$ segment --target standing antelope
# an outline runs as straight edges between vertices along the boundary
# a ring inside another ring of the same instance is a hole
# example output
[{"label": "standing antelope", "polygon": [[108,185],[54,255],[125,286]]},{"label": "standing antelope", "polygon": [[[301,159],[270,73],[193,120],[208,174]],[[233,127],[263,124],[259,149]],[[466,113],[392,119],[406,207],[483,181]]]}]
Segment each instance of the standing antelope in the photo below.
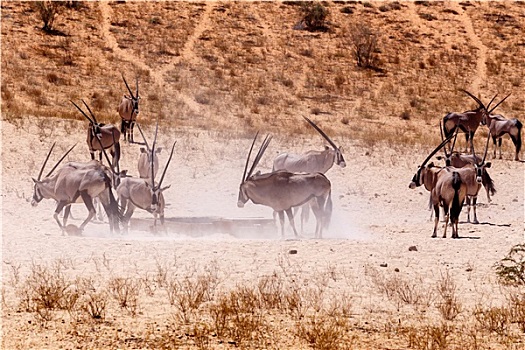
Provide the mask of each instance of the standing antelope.
[{"label": "standing antelope", "polygon": [[437,237],[437,229],[439,218],[440,206],[443,207],[445,218],[445,224],[443,238],[446,238],[446,234],[449,218],[452,226],[452,238],[459,238],[458,229],[459,216],[461,211],[467,191],[467,185],[463,182],[459,173],[446,168],[437,173],[437,178],[436,183],[431,193],[431,198],[435,216],[434,228],[432,238]]},{"label": "standing antelope", "polygon": [[58,203],[53,217],[64,233],[68,216],[64,215],[64,225],[59,222],[58,215],[64,207],[67,207],[81,198],[87,208],[89,213],[87,217],[80,226],[78,230],[82,231],[87,224],[95,215],[96,211],[93,205],[93,198],[99,197],[105,209],[109,219],[111,233],[114,230],[119,231],[118,223],[121,217],[121,214],[111,188],[111,179],[109,175],[109,169],[99,163],[97,166],[93,163],[85,167],[76,167],[69,165],[65,166],[58,170],[56,174],[51,176],[52,173],[64,158],[65,154],[44,179],[40,178],[55,144],[53,144],[43,164],[37,179],[33,178],[34,186],[32,205],[34,208],[43,199],[55,199]]},{"label": "standing antelope", "polygon": [[139,93],[138,76],[136,79],[136,92],[134,95],[123,75],[122,76],[124,81],[130,95],[131,96],[124,95],[119,105],[117,110],[121,118],[121,131],[124,137],[124,140],[133,143],[134,141],[133,134],[133,130],[137,117],[139,113],[139,102],[140,98]]},{"label": "standing antelope", "polygon": [[[154,226],[156,229],[157,215],[160,216],[161,225],[164,225],[164,216],[165,202],[163,192],[171,186],[161,187],[167,169],[172,158],[176,141],[173,144],[170,155],[165,166],[159,183],[155,185],[155,177],[153,163],[151,163],[151,175],[147,178],[138,178],[128,177],[123,179],[117,189],[117,194],[123,209],[127,209],[124,215],[124,227],[127,233],[130,218],[137,207],[153,214],[154,218]],[[152,146],[152,152],[155,153],[157,130],[156,128],[154,140]]]},{"label": "standing antelope", "polygon": [[482,121],[505,100],[508,96],[500,102],[489,111],[488,109],[496,96],[492,99],[487,107],[477,98],[469,92],[465,90],[461,90],[464,92],[478,103],[478,108],[461,113],[454,113],[456,112],[449,113],[443,118],[443,122],[445,135],[447,137],[453,133],[458,128],[465,133],[467,145],[469,143],[469,139],[473,138],[476,131]]},{"label": "standing antelope", "polygon": [[156,148],[154,152],[150,147],[138,123],[137,126],[143,138],[146,147],[141,147],[140,150],[141,153],[139,157],[138,164],[139,178],[149,178],[151,175],[151,167],[153,167],[153,176],[155,176],[158,170],[159,164],[158,159],[158,155],[161,151],[162,147]]},{"label": "standing antelope", "polygon": [[[439,160],[443,159],[445,162],[445,166],[451,166],[455,168],[462,168],[470,165],[474,166],[483,162],[482,158],[474,153],[472,154],[461,154],[453,150],[456,140],[456,135],[449,153],[447,150],[446,144],[443,148],[445,156],[443,157],[438,156],[437,159]],[[482,171],[481,182],[486,191],[487,200],[490,204],[491,201],[491,195],[494,195],[496,192],[493,181],[486,169],[487,167],[483,167]],[[443,141],[444,138],[442,130],[442,126],[440,123],[441,135]],[[470,203],[470,195],[467,199],[467,203]],[[470,148],[473,149],[472,143]],[[470,218],[468,215],[468,219],[470,222]],[[457,136],[457,129],[456,134]],[[469,209],[470,212],[470,206]]]},{"label": "standing antelope", "polygon": [[298,234],[294,223],[292,208],[306,203],[313,199],[315,201],[312,206],[317,222],[315,234],[316,238],[322,238],[322,229],[328,227],[332,212],[331,189],[330,181],[321,173],[293,173],[286,171],[278,171],[270,173],[252,175],[267,147],[271,140],[271,136],[266,136],[248,172],[248,165],[253,147],[257,138],[258,132],[252,143],[247,159],[239,190],[237,206],[242,208],[249,199],[255,204],[261,204],[270,207],[279,214],[282,235],[284,239],[284,212],[286,212],[296,238]]},{"label": "standing antelope", "polygon": [[512,141],[515,146],[515,155],[514,160],[519,161],[519,155],[521,148],[522,143],[521,136],[522,123],[516,118],[508,119],[498,114],[494,115],[490,114],[487,117],[487,124],[494,143],[494,152],[493,157],[496,158],[496,148],[500,147],[499,148],[499,159],[502,159],[501,147],[502,143],[502,138],[505,134],[509,134]]},{"label": "standing antelope", "polygon": [[430,153],[418,168],[409,185],[409,188],[413,189],[422,185],[430,192],[430,200],[429,204],[434,208],[435,216],[435,223],[432,238],[437,237],[437,227],[439,220],[439,207],[442,206],[444,210],[446,219],[444,236],[445,238],[449,217],[453,226],[453,231],[452,238],[458,238],[457,227],[459,214],[462,208],[466,190],[465,185],[456,171],[447,171],[445,168],[435,167],[433,163],[427,164],[428,161],[443,147],[451,140],[454,134],[450,134],[447,138]]},{"label": "standing antelope", "polygon": [[[315,123],[308,118],[303,116],[303,117],[332,147],[330,149],[327,145],[323,151],[312,150],[300,155],[289,153],[281,153],[274,159],[273,166],[273,171],[283,170],[295,173],[299,172],[314,173],[326,173],[335,164],[343,168],[347,166],[343,156],[343,151],[342,147],[338,147]],[[302,206],[301,219],[301,234],[303,231],[303,223],[307,220],[310,206],[306,204]]]},{"label": "standing antelope", "polygon": [[95,159],[94,151],[99,151],[99,160],[102,160],[102,154],[105,149],[110,149],[110,153],[112,157],[111,167],[118,170],[118,163],[120,159],[120,132],[115,126],[110,124],[108,125],[102,123],[98,123],[94,115],[88,105],[82,100],[82,101],[88,110],[91,116],[91,118],[76,104],[72,101],[73,104],[89,122],[89,125],[87,133],[87,142],[92,160]]}]

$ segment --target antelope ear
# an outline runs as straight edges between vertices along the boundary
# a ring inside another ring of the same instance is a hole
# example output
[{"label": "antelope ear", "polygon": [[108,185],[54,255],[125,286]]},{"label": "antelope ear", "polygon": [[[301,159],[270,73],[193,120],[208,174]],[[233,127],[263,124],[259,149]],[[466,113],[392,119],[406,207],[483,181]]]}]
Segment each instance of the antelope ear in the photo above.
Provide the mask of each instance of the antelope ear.
[{"label": "antelope ear", "polygon": [[427,166],[427,168],[431,168],[435,166],[433,162],[430,162]]},{"label": "antelope ear", "polygon": [[491,166],[491,162],[487,162],[485,165],[485,168],[490,168]]},{"label": "antelope ear", "polygon": [[170,188],[171,187],[171,183],[170,185],[164,187],[160,189],[161,192],[165,190]]},{"label": "antelope ear", "polygon": [[329,150],[331,148],[325,145],[325,150]]},{"label": "antelope ear", "polygon": [[442,156],[437,156],[436,158],[437,160],[441,160],[445,158]]},{"label": "antelope ear", "polygon": [[342,153],[344,150],[343,146],[341,146],[340,148],[339,146],[339,151]]},{"label": "antelope ear", "polygon": [[162,147],[160,147],[156,149],[156,153],[160,153],[162,151]]},{"label": "antelope ear", "polygon": [[145,153],[146,151],[147,150],[143,147],[141,147],[140,150],[141,153]]},{"label": "antelope ear", "polygon": [[39,181],[33,178],[32,179],[34,183],[39,183]]}]

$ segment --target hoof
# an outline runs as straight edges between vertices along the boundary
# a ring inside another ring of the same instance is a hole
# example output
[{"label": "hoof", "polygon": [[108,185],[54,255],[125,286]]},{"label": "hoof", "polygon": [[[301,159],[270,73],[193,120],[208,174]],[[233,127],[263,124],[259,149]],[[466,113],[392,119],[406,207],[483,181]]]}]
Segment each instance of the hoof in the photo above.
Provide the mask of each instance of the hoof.
[{"label": "hoof", "polygon": [[72,224],[68,224],[70,225],[65,226],[63,231],[65,234],[66,232],[68,236],[82,236],[82,232],[83,232],[82,228],[80,228]]}]

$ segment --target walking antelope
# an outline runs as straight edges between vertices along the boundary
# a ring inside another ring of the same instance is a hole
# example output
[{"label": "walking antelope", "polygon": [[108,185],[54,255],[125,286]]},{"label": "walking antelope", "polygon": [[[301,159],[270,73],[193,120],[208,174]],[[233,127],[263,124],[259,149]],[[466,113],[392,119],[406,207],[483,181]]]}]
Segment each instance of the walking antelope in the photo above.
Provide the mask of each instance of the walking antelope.
[{"label": "walking antelope", "polygon": [[141,147],[140,150],[141,153],[139,157],[138,164],[138,170],[140,178],[149,178],[151,175],[151,167],[153,167],[153,176],[155,176],[158,170],[159,165],[158,156],[162,149],[161,147],[156,148],[154,152],[150,147],[141,129],[139,124],[136,124],[143,138],[146,147]]},{"label": "walking antelope", "polygon": [[73,104],[89,122],[89,125],[87,133],[87,142],[92,160],[95,159],[94,151],[99,151],[99,160],[102,160],[102,151],[106,149],[110,149],[110,153],[112,157],[111,168],[116,169],[118,173],[118,163],[120,159],[120,133],[114,125],[107,125],[102,123],[98,123],[94,115],[88,105],[82,100],[82,101],[88,110],[91,116],[91,118],[76,104],[72,101]]},{"label": "walking antelope", "polygon": [[255,204],[260,204],[270,207],[279,214],[282,235],[284,239],[284,212],[286,212],[296,238],[298,234],[294,223],[292,208],[307,203],[311,200],[316,200],[312,206],[317,222],[315,234],[315,238],[321,238],[323,228],[327,228],[330,220],[332,211],[331,190],[330,181],[321,173],[294,173],[286,171],[279,171],[263,174],[258,173],[252,177],[254,171],[271,140],[271,136],[266,136],[248,172],[247,171],[252,150],[258,135],[257,133],[253,141],[247,158],[243,175],[239,190],[237,206],[242,208],[249,199]]},{"label": "walking antelope", "polygon": [[488,114],[486,124],[487,124],[494,143],[494,152],[493,157],[496,158],[496,148],[499,148],[499,159],[502,159],[501,147],[502,143],[502,137],[508,133],[515,147],[515,155],[514,160],[519,161],[519,153],[521,149],[522,142],[521,135],[522,124],[517,118],[507,119],[501,115],[497,114],[496,115]]},{"label": "walking antelope", "polygon": [[[151,163],[151,176],[147,178],[139,178],[127,177],[123,179],[117,188],[117,192],[122,208],[126,210],[124,217],[124,227],[127,233],[130,218],[137,207],[153,214],[154,218],[154,227],[156,230],[157,216],[160,216],[161,225],[164,225],[164,216],[165,202],[163,192],[171,186],[162,187],[162,183],[170,162],[172,158],[176,141],[175,141],[172,146],[170,155],[165,166],[159,182],[155,185],[155,177],[153,163]],[[152,153],[155,153],[157,130],[156,128],[155,137],[152,146]]]},{"label": "walking antelope", "polygon": [[[289,153],[281,153],[274,159],[273,166],[273,171],[282,170],[288,171],[294,173],[300,172],[313,173],[326,173],[335,164],[343,168],[347,166],[342,153],[343,151],[342,147],[338,147],[315,123],[308,118],[303,116],[304,119],[333,147],[331,148],[327,146],[323,151],[312,150],[300,155]],[[308,220],[309,208],[309,204],[302,205],[301,220],[301,232],[303,232],[303,223]]]},{"label": "walking antelope", "polygon": [[461,113],[454,113],[456,112],[449,113],[443,118],[444,132],[447,137],[453,133],[458,128],[465,133],[467,145],[469,143],[469,139],[473,138],[476,131],[482,121],[505,100],[508,96],[501,101],[489,111],[488,109],[496,96],[492,99],[487,107],[476,97],[466,90],[461,90],[464,92],[478,103],[478,108]]},{"label": "walking antelope", "polygon": [[124,81],[130,95],[131,96],[124,95],[119,105],[117,110],[121,118],[121,132],[124,136],[124,140],[133,143],[134,141],[133,134],[133,130],[137,117],[139,113],[139,102],[140,98],[139,93],[138,76],[136,79],[136,94],[133,93],[123,75],[122,76]]},{"label": "walking antelope", "polygon": [[[53,217],[64,233],[68,216],[64,215],[64,225],[59,222],[58,215],[63,209],[81,198],[87,208],[89,213],[87,217],[80,226],[78,230],[82,231],[87,224],[95,215],[96,211],[93,205],[93,198],[99,197],[105,209],[109,219],[111,233],[114,230],[119,231],[118,223],[121,216],[119,208],[111,189],[111,179],[109,173],[109,169],[99,163],[96,166],[93,160],[89,166],[82,167],[78,167],[67,165],[59,169],[56,174],[51,176],[52,173],[64,158],[65,154],[43,180],[41,176],[53,149],[54,143],[43,164],[37,179],[33,178],[34,188],[32,206],[36,207],[43,198],[57,200],[57,206]],[[72,150],[72,147],[66,154]]]}]

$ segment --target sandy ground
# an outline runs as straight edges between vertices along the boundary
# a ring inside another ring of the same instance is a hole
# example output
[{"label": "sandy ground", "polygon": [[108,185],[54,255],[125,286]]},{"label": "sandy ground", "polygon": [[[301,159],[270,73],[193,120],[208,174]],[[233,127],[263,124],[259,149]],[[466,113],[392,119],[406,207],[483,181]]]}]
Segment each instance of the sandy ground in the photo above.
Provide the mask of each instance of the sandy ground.
[{"label": "sandy ground", "polygon": [[[354,298],[354,314],[374,318],[397,315],[388,301],[375,291],[365,275],[370,268],[392,275],[396,269],[405,276],[432,284],[447,270],[458,283],[460,294],[466,304],[497,301],[500,297],[493,268],[494,263],[505,256],[511,246],[524,240],[524,184],[523,163],[506,160],[494,160],[490,172],[498,191],[489,205],[484,192],[480,195],[478,211],[479,225],[466,224],[466,210],[461,213],[458,239],[445,238],[431,238],[433,223],[427,208],[428,194],[424,189],[409,190],[408,185],[419,163],[432,148],[415,150],[380,147],[365,150],[346,138],[335,141],[344,146],[347,165],[344,169],[335,166],[326,174],[332,183],[334,208],[332,224],[322,239],[313,239],[313,216],[302,239],[294,239],[288,224],[286,239],[281,239],[277,227],[228,234],[208,232],[199,235],[168,229],[164,233],[154,234],[145,230],[133,230],[127,235],[110,235],[108,223],[89,223],[82,237],[64,236],[52,217],[55,202],[45,199],[34,209],[27,200],[32,194],[32,177],[36,177],[50,144],[56,140],[58,148],[50,159],[51,165],[74,141],[78,144],[69,159],[83,161],[89,158],[83,135],[76,129],[67,138],[59,121],[55,130],[47,133],[27,124],[19,128],[5,121],[2,126],[2,191],[3,331],[5,348],[27,348],[42,344],[52,348],[55,334],[44,331],[34,333],[36,325],[27,323],[28,315],[16,312],[19,303],[11,285],[13,266],[20,266],[21,277],[28,273],[32,264],[51,264],[57,260],[70,262],[67,269],[70,274],[87,276],[105,272],[111,275],[154,272],[159,261],[199,268],[217,264],[220,270],[228,272],[227,284],[234,285],[280,270],[284,260],[306,279],[333,268],[345,272],[342,285]],[[165,148],[160,157],[162,170],[168,156],[167,149],[177,139],[174,158],[166,174],[165,184],[172,184],[166,192],[166,217],[272,218],[271,209],[249,203],[242,209],[236,207],[238,189],[250,138],[237,139],[228,134],[197,130],[164,130],[161,126],[159,144]],[[263,171],[270,171],[273,157],[284,149],[299,152],[324,146],[321,138],[289,140],[276,134],[258,168]],[[138,146],[123,144],[123,167],[135,175]],[[164,303],[152,302],[142,309],[142,319],[154,319],[166,314]],[[83,205],[74,205],[72,223],[78,225],[87,213]],[[147,212],[136,211],[135,217],[153,221]],[[99,266],[101,261],[107,262],[105,270]],[[410,246],[416,246],[418,251],[409,251]],[[294,248],[298,254],[287,254]]]}]

